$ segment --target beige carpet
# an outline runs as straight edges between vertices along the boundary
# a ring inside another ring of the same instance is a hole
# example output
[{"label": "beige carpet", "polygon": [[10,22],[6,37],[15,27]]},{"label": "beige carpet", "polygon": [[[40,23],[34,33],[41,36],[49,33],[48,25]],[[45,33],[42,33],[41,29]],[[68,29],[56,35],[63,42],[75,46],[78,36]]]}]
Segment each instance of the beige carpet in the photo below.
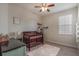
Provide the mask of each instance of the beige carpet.
[{"label": "beige carpet", "polygon": [[60,49],[61,48],[53,46],[46,44],[45,44],[41,46],[36,49],[33,50],[29,52],[28,53],[29,56],[56,56],[58,53]]}]

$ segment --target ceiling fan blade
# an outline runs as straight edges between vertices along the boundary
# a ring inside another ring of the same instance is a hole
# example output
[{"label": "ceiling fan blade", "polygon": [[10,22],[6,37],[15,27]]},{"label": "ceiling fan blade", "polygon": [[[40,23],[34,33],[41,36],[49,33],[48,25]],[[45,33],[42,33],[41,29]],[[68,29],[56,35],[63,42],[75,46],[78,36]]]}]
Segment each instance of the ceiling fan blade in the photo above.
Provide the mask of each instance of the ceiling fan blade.
[{"label": "ceiling fan blade", "polygon": [[48,5],[48,7],[52,7],[56,5],[55,4],[52,4]]},{"label": "ceiling fan blade", "polygon": [[41,6],[35,6],[35,8],[41,8]]}]

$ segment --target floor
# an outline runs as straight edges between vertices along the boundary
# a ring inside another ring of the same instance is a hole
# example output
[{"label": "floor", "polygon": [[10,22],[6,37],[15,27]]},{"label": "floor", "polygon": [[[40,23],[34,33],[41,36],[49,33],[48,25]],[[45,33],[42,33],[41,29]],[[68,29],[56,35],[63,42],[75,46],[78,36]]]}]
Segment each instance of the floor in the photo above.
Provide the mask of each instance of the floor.
[{"label": "floor", "polygon": [[59,56],[78,56],[78,53],[76,52],[78,52],[76,48],[74,48],[70,47],[57,44],[48,42],[46,42],[47,44],[55,46],[60,48],[60,50],[58,54],[56,55]]},{"label": "floor", "polygon": [[60,50],[60,48],[58,47],[47,44],[43,44],[39,45],[39,47],[35,49],[28,52],[27,55],[32,56],[56,56]]},{"label": "floor", "polygon": [[[69,47],[57,44],[48,42],[45,42],[45,44],[46,44],[58,47],[60,48],[60,50],[57,55],[58,56],[78,56],[78,53],[76,52],[78,52],[76,48]],[[34,47],[30,50],[38,49],[36,48],[40,47],[40,45],[36,47]]]}]

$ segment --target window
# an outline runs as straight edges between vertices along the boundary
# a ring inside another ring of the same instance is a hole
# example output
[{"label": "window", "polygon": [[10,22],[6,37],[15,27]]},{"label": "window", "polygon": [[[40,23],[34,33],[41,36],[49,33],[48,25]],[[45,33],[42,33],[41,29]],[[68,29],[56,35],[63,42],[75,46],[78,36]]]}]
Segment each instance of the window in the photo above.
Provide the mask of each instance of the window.
[{"label": "window", "polygon": [[69,15],[60,16],[59,19],[59,34],[72,34],[72,14],[67,14]]}]

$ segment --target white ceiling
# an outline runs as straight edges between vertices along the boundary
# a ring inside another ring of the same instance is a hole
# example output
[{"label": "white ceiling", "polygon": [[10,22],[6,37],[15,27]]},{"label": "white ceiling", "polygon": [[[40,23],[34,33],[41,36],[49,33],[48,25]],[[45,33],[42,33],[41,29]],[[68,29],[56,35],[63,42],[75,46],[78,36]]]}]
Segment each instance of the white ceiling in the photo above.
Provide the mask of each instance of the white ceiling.
[{"label": "white ceiling", "polygon": [[46,13],[46,15],[50,13],[54,13],[58,12],[71,8],[76,7],[78,5],[75,3],[53,3],[56,5],[53,7],[48,8],[50,9],[50,12],[42,12],[38,11],[41,9],[37,8],[34,8],[34,6],[38,6],[42,4],[40,3],[18,3],[18,5],[19,5],[26,8],[36,14],[43,15],[45,15]]}]

